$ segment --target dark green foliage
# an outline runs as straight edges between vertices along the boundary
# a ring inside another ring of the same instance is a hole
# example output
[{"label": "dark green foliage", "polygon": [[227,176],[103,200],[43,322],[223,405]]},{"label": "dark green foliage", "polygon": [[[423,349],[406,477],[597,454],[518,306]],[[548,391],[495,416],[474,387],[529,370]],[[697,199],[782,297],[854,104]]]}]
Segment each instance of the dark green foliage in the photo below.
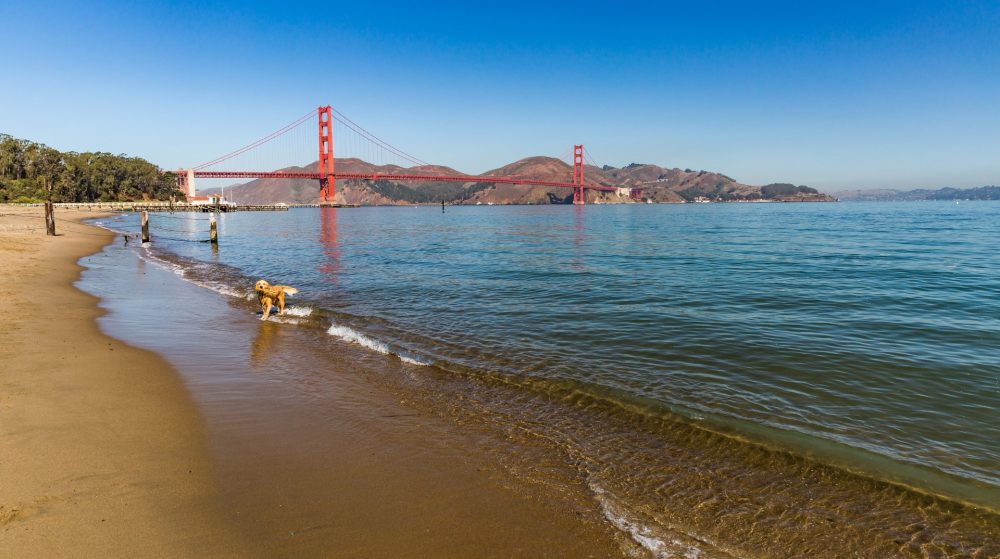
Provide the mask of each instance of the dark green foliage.
[{"label": "dark green foliage", "polygon": [[780,196],[792,196],[797,192],[795,185],[784,183],[775,183],[762,186],[761,189],[762,195],[766,198],[770,198]]},{"label": "dark green foliage", "polygon": [[60,152],[44,145],[0,134],[0,202],[51,200],[57,202],[129,201],[142,200],[167,200],[173,195],[183,195],[177,190],[174,174],[162,172],[154,165],[141,158],[97,152],[93,153]]},{"label": "dark green foliage", "polygon": [[552,192],[548,192],[547,195],[550,204],[571,204],[573,196],[572,193],[561,197],[556,194]]},{"label": "dark green foliage", "polygon": [[492,183],[476,183],[467,189],[461,183],[447,183],[424,185],[419,188],[415,188],[395,182],[384,180],[378,180],[370,185],[370,189],[388,198],[413,203],[420,203],[451,202],[469,199],[473,193],[496,186]]},{"label": "dark green foliage", "polygon": [[495,188],[497,184],[493,183],[483,182],[475,183],[466,189],[463,194],[462,199],[465,200],[471,199],[474,194],[481,191]]},{"label": "dark green foliage", "polygon": [[782,197],[795,196],[799,194],[815,194],[819,193],[816,189],[805,186],[797,186],[787,183],[774,183],[761,187],[761,191],[763,198],[768,199],[778,197]]},{"label": "dark green foliage", "polygon": [[394,200],[400,200],[415,203],[425,203],[439,201],[428,193],[394,182],[385,180],[377,180],[370,184],[370,188],[377,193]]},{"label": "dark green foliage", "polygon": [[432,201],[451,201],[461,199],[465,191],[463,183],[445,182],[429,182],[418,185],[415,189],[425,193],[430,197]]}]

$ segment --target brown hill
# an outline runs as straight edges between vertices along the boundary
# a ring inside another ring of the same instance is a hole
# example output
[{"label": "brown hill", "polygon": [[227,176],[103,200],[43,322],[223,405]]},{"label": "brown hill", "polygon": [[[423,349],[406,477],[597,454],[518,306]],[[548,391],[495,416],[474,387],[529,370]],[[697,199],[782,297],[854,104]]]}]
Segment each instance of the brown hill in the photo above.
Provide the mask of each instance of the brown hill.
[{"label": "brown hill", "polygon": [[[403,183],[388,181],[346,180],[337,182],[335,203],[373,205],[448,203],[459,204],[539,204],[568,203],[572,200],[571,188],[490,183],[491,176],[520,177],[547,181],[572,182],[572,166],[556,158],[537,156],[523,159],[479,175],[480,182],[452,183],[433,181],[410,181]],[[818,193],[813,189],[786,184],[773,184],[762,187],[743,184],[723,174],[711,172],[662,168],[656,165],[634,163],[621,168],[585,166],[586,183],[624,188],[619,192],[586,191],[587,203],[634,203],[623,189],[638,188],[642,189],[642,201],[661,203],[680,203],[694,201],[834,201],[831,197]],[[319,203],[318,183],[314,180],[260,179],[226,189],[228,197],[238,203]],[[336,169],[341,172],[362,173],[402,173],[414,175],[461,175],[465,174],[445,166],[429,165],[406,168],[393,165],[378,166],[355,158],[336,159]],[[307,166],[282,169],[295,172],[316,172],[317,162]],[[206,189],[201,192],[211,192],[219,189]]]},{"label": "brown hill", "polygon": [[[548,181],[572,183],[573,170],[571,166],[562,160],[549,157],[537,156],[523,159],[496,169],[483,173],[484,182],[479,185],[483,188],[472,193],[465,203],[534,204],[570,203],[572,199],[572,190],[568,188],[525,185],[496,184],[487,182],[490,176],[520,177]],[[586,183],[616,186],[608,181],[599,168],[587,166],[584,171]],[[617,202],[618,195],[587,190],[586,194],[588,203],[608,203]]]},{"label": "brown hill", "polygon": [[667,169],[655,165],[634,163],[620,169],[606,168],[606,172],[611,179],[631,187],[641,188],[645,195],[658,202],[679,202],[706,199],[713,201],[728,201],[760,198],[760,188],[739,183],[728,176],[712,172],[674,169]]}]

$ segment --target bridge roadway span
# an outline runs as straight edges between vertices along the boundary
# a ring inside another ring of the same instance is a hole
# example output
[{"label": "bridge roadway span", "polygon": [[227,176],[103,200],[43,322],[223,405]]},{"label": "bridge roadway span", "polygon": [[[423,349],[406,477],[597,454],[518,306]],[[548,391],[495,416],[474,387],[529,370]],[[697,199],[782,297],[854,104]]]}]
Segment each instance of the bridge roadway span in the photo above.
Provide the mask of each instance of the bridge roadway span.
[{"label": "bridge roadway span", "polygon": [[[356,179],[363,180],[373,180],[406,181],[417,180],[447,182],[471,182],[544,186],[570,188],[578,188],[582,185],[567,182],[547,181],[515,177],[501,177],[458,175],[449,176],[443,175],[416,175],[381,173],[346,173],[336,172],[332,176],[338,180]],[[194,178],[267,178],[290,179],[308,179],[315,180],[324,179],[327,175],[319,173],[289,172],[224,171],[203,171],[193,170]],[[617,191],[617,187],[583,184],[583,189],[611,192]]]}]

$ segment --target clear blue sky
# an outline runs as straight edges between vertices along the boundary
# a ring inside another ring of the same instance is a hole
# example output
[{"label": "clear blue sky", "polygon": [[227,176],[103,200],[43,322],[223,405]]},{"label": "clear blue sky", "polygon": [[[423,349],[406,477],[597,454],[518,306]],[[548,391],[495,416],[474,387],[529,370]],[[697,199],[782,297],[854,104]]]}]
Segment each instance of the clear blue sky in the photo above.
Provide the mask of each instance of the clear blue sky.
[{"label": "clear blue sky", "polygon": [[654,7],[626,2],[504,2],[459,4],[350,2],[282,3],[6,1],[0,4],[0,34],[5,42],[0,84],[0,131],[68,150],[99,150],[139,155],[167,168],[196,164],[261,136],[321,104],[331,104],[379,136],[425,160],[477,173],[529,155],[560,155],[583,142],[599,162],[619,166],[633,161],[720,171],[746,183],[791,182],[827,189],[880,187],[975,186],[1000,183],[1000,2],[681,2]]}]

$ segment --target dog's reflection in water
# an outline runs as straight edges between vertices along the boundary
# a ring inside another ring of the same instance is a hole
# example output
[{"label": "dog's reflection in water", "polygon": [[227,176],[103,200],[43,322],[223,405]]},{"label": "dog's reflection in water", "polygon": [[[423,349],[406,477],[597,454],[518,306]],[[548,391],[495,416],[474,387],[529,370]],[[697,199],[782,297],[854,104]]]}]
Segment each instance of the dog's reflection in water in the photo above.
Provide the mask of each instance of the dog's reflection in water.
[{"label": "dog's reflection in water", "polygon": [[255,365],[259,365],[265,362],[266,358],[277,343],[280,329],[279,324],[271,321],[264,321],[259,324],[259,328],[251,346],[251,362]]}]

